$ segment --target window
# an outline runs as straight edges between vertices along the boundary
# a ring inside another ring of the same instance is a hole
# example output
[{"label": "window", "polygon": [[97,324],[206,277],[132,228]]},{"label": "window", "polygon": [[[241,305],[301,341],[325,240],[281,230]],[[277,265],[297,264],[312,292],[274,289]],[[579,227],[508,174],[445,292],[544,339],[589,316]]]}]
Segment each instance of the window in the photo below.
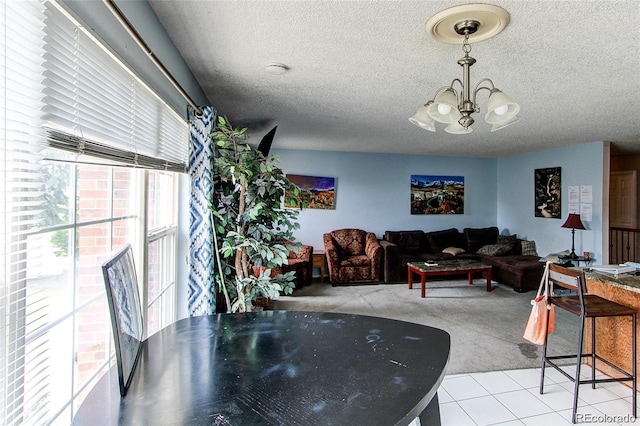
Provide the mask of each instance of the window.
[{"label": "window", "polygon": [[0,326],[0,424],[69,424],[84,396],[113,362],[114,350],[101,266],[115,251],[129,243],[134,246],[148,335],[175,320],[177,215],[177,177],[186,160],[187,124],[54,2],[0,0],[0,45],[4,55],[0,57],[0,213]]},{"label": "window", "polygon": [[176,173],[150,171],[148,182],[148,205],[147,214],[148,232],[147,275],[147,297],[146,301],[147,311],[146,326],[147,335],[150,335],[176,320],[176,266],[174,262],[167,262],[167,259],[177,259],[176,250],[177,241],[176,210],[177,188]]}]

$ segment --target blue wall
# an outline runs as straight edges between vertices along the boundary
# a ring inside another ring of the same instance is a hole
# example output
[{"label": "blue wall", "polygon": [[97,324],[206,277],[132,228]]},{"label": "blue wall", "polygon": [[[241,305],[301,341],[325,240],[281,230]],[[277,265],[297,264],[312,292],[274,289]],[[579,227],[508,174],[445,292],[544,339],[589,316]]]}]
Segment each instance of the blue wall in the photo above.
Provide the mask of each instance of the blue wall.
[{"label": "blue wall", "polygon": [[[571,230],[561,227],[568,215],[568,186],[591,185],[593,190],[593,216],[591,221],[582,220],[587,230],[577,230],[575,236],[576,253],[591,252],[597,264],[608,263],[602,257],[602,237],[603,227],[602,223],[604,154],[604,142],[593,142],[575,146],[502,158],[498,160],[498,207],[497,226],[504,232],[517,233],[520,237],[536,241],[538,253],[543,256],[548,254],[571,249]],[[561,167],[562,201],[562,219],[547,219],[534,216],[534,198],[533,189],[535,168]]]},{"label": "blue wall", "polygon": [[[586,231],[576,231],[576,252],[590,251],[598,263],[602,263],[602,214],[603,142],[595,142],[577,146],[496,159],[314,151],[272,150],[281,157],[280,165],[286,173],[316,176],[336,177],[336,198],[334,210],[304,209],[298,218],[302,228],[296,232],[296,239],[322,251],[322,234],[335,229],[353,227],[372,231],[380,238],[386,230],[402,230],[419,229],[427,231],[451,228],[498,226],[502,234],[516,234],[521,238],[534,240],[541,256],[570,249],[572,231],[561,227],[567,216],[567,188],[571,185],[591,185],[593,189],[593,220],[585,223]],[[461,215],[410,215],[410,192],[409,181],[412,174],[465,176],[465,213]],[[547,219],[534,217],[534,169],[550,167],[562,167],[562,219]]]},{"label": "blue wall", "polygon": [[[316,250],[323,250],[322,234],[335,229],[352,227],[368,230],[381,238],[386,230],[400,230],[419,229],[427,231],[452,228],[495,226],[497,219],[497,159],[423,156],[343,152],[281,150],[273,149],[281,158],[280,166],[286,173],[316,176],[334,177],[336,181],[335,210],[306,209],[301,211],[299,218],[301,229],[296,232],[296,239],[307,244],[312,244]],[[411,174],[465,176],[465,210],[463,215],[410,215],[410,178]]]}]

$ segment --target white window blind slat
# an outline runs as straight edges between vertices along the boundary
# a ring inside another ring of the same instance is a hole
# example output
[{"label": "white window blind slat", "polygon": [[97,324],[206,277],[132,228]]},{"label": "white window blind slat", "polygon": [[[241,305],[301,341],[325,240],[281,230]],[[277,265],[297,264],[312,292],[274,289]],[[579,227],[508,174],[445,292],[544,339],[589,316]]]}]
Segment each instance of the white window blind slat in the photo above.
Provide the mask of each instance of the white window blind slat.
[{"label": "white window blind slat", "polygon": [[[49,88],[47,92],[46,107],[48,125],[59,131],[88,140],[159,160],[158,167],[166,167],[166,162],[181,163],[183,171],[187,161],[188,139],[187,126],[184,119],[172,120],[168,124],[177,127],[170,142],[162,138],[164,123],[161,116],[165,110],[172,110],[108,51],[96,44],[95,38],[82,27],[71,21],[62,10],[50,8],[46,10],[47,21],[45,42],[48,54],[44,57],[57,72],[46,73],[45,85]],[[178,147],[168,149],[169,143]]]},{"label": "white window blind slat", "polygon": [[[76,217],[87,214],[86,218],[111,216],[100,208],[98,197],[95,212],[78,214],[74,202],[79,198],[72,185],[63,188],[69,201],[62,204],[60,216],[45,223],[43,212],[58,207],[55,200],[44,200],[51,187],[45,180],[60,177],[46,172],[54,163],[43,159],[114,161],[121,165],[138,165],[143,167],[184,171],[187,158],[188,135],[186,122],[105,48],[97,44],[94,36],[54,1],[28,0],[20,1],[0,0],[0,104],[0,216],[4,225],[0,230],[0,330],[0,376],[6,380],[0,380],[0,425],[68,423],[75,404],[74,399],[84,384],[74,353],[82,349],[74,346],[78,324],[85,324],[76,309],[86,309],[86,299],[77,300],[85,283],[72,275],[100,266],[98,260],[106,255],[103,242],[100,251],[81,260],[74,258],[84,251],[74,245],[76,234],[59,232],[51,223],[73,226]],[[53,236],[68,240],[70,268],[64,268],[65,275],[50,281],[47,265],[58,265],[58,258],[46,263],[40,254],[53,256]],[[90,182],[96,172],[96,182],[103,183],[102,172],[82,164],[71,166],[62,164],[68,173],[87,173],[82,182]],[[95,232],[103,239],[106,226],[97,225],[85,235]],[[110,354],[111,347],[97,348],[95,353]],[[165,133],[176,147],[167,150]],[[107,332],[103,326],[98,332],[102,343]],[[60,351],[60,332],[68,341]],[[97,308],[106,311],[100,299]],[[113,233],[123,232],[120,225]],[[112,200],[110,193],[103,200]]]}]

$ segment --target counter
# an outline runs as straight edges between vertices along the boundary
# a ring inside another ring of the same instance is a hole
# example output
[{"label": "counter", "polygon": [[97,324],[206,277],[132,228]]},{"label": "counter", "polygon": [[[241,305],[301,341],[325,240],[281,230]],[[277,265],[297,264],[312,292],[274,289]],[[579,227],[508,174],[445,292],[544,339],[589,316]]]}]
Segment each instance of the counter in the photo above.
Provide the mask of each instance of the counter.
[{"label": "counter", "polygon": [[[627,371],[631,371],[632,336],[630,332],[631,324],[631,317],[619,317],[615,318],[599,318],[595,320],[599,323],[596,328],[597,335],[596,340],[597,344],[596,353],[604,357]],[[595,294],[599,296],[636,309],[640,312],[640,276],[624,274],[617,278],[585,268],[585,273],[588,293]],[[591,338],[591,321],[587,320],[586,325],[585,340],[586,350],[591,350],[592,345]],[[597,363],[597,369],[613,377],[620,376],[617,372],[603,363]],[[638,366],[640,364],[640,348],[637,349]],[[637,327],[636,335],[640,340],[640,335]],[[590,364],[590,360],[586,363]]]}]

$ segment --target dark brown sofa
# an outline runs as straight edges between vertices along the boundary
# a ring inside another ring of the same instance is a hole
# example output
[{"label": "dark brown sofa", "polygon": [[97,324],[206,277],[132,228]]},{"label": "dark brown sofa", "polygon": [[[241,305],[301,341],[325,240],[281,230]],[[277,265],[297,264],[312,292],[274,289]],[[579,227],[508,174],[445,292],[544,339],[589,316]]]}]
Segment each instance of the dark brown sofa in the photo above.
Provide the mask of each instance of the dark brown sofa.
[{"label": "dark brown sofa", "polygon": [[[537,255],[522,255],[521,241],[515,236],[500,236],[497,226],[487,228],[466,228],[461,232],[454,228],[429,232],[419,230],[407,231],[386,231],[381,242],[383,249],[382,273],[385,283],[407,282],[407,263],[415,261],[432,261],[460,258],[480,260],[492,266],[492,280],[514,287],[515,291],[522,292],[537,289],[544,270],[544,264]],[[465,252],[459,253],[453,248],[461,249]]]}]

